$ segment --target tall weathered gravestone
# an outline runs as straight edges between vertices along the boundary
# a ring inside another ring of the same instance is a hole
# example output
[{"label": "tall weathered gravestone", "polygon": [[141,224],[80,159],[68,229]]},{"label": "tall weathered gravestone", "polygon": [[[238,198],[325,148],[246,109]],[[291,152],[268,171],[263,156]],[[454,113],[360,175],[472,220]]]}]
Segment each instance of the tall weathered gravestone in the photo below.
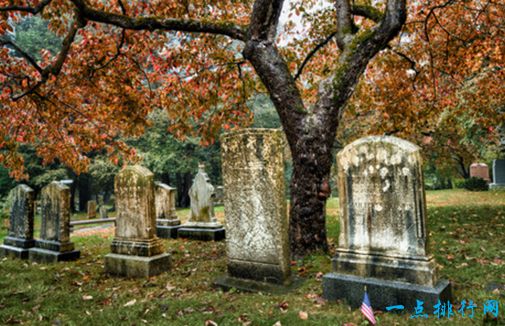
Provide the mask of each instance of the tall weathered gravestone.
[{"label": "tall weathered gravestone", "polygon": [[180,227],[181,222],[180,221],[176,214],[175,204],[176,198],[176,189],[160,182],[155,182],[155,203],[156,209],[157,231],[157,235],[161,238],[177,238],[177,231]]},{"label": "tall weathered gravestone", "polygon": [[204,169],[205,165],[201,164],[199,166],[199,170],[195,177],[192,185],[189,191],[190,203],[190,213],[188,222],[182,225],[178,230],[178,237],[202,240],[211,240],[218,241],[224,239],[225,235],[224,229],[221,223],[218,222],[214,214],[213,200],[214,196],[214,188],[210,182],[210,180]]},{"label": "tall weathered gravestone", "polygon": [[450,299],[451,291],[449,281],[437,279],[435,260],[427,252],[426,209],[420,148],[413,144],[397,138],[372,136],[357,140],[344,148],[337,156],[339,193],[341,210],[339,245],[335,256],[332,260],[333,272],[325,275],[323,279],[323,295],[328,300],[345,299],[353,306],[360,306],[363,298],[363,287],[367,286],[369,296],[374,308],[383,309],[387,306],[400,304],[411,309],[416,303],[416,299],[424,301],[426,306],[433,306],[439,298],[443,300]]},{"label": "tall weathered gravestone", "polygon": [[216,280],[217,285],[226,288],[237,288],[247,290],[274,291],[288,288],[292,283],[290,267],[290,254],[288,236],[288,218],[286,212],[284,173],[284,143],[281,130],[273,129],[245,129],[225,134],[221,137],[222,167],[224,186],[224,202],[226,219],[228,274]]},{"label": "tall weathered gravestone", "polygon": [[80,251],[75,250],[74,245],[70,240],[70,188],[64,184],[54,181],[42,189],[41,196],[41,218],[40,239],[36,240],[34,248],[30,249],[29,254],[30,261],[45,262],[53,262],[74,260],[80,258]]},{"label": "tall weathered gravestone", "polygon": [[483,163],[474,163],[470,165],[470,177],[475,177],[483,179],[489,182],[490,181],[488,164]]},{"label": "tall weathered gravestone", "polygon": [[493,182],[494,183],[490,184],[490,189],[505,189],[505,159],[498,159],[493,161]]},{"label": "tall weathered gravestone", "polygon": [[0,246],[0,255],[24,259],[28,258],[29,249],[34,246],[35,242],[33,238],[34,208],[34,191],[26,185],[20,184],[13,189],[10,194],[12,205],[10,211],[10,225],[8,233],[4,240],[4,244]]},{"label": "tall weathered gravestone", "polygon": [[111,253],[105,256],[105,269],[109,274],[132,277],[146,277],[159,274],[168,270],[170,266],[170,255],[166,253],[162,241],[156,235],[156,224],[154,194],[154,174],[145,168],[137,165],[126,167],[115,178],[115,190],[117,214],[115,236],[111,246]]}]

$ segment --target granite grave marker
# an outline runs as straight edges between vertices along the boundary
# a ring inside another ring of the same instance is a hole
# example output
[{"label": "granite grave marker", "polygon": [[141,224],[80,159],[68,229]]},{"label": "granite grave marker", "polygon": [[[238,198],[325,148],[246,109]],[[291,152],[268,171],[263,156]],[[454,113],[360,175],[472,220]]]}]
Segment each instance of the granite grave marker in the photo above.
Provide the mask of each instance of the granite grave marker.
[{"label": "granite grave marker", "polygon": [[333,272],[323,276],[323,295],[327,300],[346,299],[351,306],[360,307],[363,296],[363,288],[367,285],[369,297],[376,309],[383,309],[387,306],[401,304],[409,309],[416,305],[416,299],[424,301],[426,306],[433,306],[439,300],[449,300],[451,295],[450,285],[447,280],[438,280],[434,258],[427,251],[426,208],[422,169],[421,151],[419,147],[400,138],[372,136],[360,139],[348,145],[337,155],[338,179],[341,212],[340,217],[340,234],[337,252],[332,260]]},{"label": "granite grave marker", "polygon": [[115,236],[111,245],[111,253],[105,256],[105,269],[108,274],[131,277],[147,277],[159,274],[168,270],[170,266],[170,255],[166,253],[161,239],[156,236],[156,223],[154,193],[154,174],[146,168],[137,165],[124,168],[115,178],[115,185],[116,207],[117,211]]}]

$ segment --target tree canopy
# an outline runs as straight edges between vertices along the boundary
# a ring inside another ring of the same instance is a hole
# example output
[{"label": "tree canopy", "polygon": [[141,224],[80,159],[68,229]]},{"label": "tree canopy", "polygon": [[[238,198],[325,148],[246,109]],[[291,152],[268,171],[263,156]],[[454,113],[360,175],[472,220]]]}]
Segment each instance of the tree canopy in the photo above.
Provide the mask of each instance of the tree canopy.
[{"label": "tree canopy", "polygon": [[169,121],[168,131],[180,140],[195,135],[203,146],[212,143],[219,132],[254,122],[246,101],[259,93],[267,93],[279,116],[293,159],[293,175],[291,183],[290,237],[294,253],[301,254],[311,250],[327,248],[324,209],[328,181],[337,131],[344,142],[365,133],[391,133],[419,140],[436,135],[442,113],[459,117],[463,111],[469,119],[491,130],[503,119],[503,68],[503,3],[495,0],[438,0],[408,3],[404,0],[358,1],[341,0],[329,1],[236,0],[204,1],[136,1],[60,0],[18,1],[2,0],[0,4],[0,35],[26,16],[37,15],[48,21],[48,28],[62,39],[59,53],[42,50],[38,59],[5,35],[0,37],[0,113],[7,124],[0,125],[0,160],[17,177],[24,177],[22,156],[18,153],[19,144],[32,143],[45,162],[58,160],[80,172],[89,166],[88,153],[104,149],[115,163],[136,156],[135,150],[123,141],[128,137],[141,135],[151,123],[148,117],[155,107],[165,110]]}]

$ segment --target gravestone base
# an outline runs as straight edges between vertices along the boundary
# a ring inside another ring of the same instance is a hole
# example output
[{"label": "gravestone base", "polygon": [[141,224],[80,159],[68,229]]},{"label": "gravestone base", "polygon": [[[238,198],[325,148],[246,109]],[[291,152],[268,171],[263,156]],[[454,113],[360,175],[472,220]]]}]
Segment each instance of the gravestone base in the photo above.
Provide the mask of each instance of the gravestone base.
[{"label": "gravestone base", "polygon": [[157,225],[157,235],[159,238],[170,239],[177,239],[178,235],[178,231],[181,227],[181,225],[169,226]]},{"label": "gravestone base", "polygon": [[291,278],[290,269],[283,270],[280,264],[272,264],[257,262],[240,260],[228,258],[228,262],[227,267],[229,276],[241,279],[248,279],[271,284],[279,284],[281,285],[291,283]]},{"label": "gravestone base", "polygon": [[492,183],[490,184],[489,185],[489,189],[492,190],[505,190],[505,184],[501,183]]},{"label": "gravestone base", "polygon": [[80,255],[80,251],[76,250],[69,251],[63,252],[55,251],[39,248],[31,248],[29,251],[29,259],[31,262],[44,263],[54,263],[62,261],[71,261],[79,259]]},{"label": "gravestone base", "polygon": [[167,271],[170,267],[170,253],[165,253],[149,257],[117,254],[112,253],[105,256],[105,269],[106,273],[117,276],[134,277],[148,277],[160,274]]},{"label": "gravestone base", "polygon": [[178,229],[177,234],[178,238],[186,238],[195,240],[210,241],[220,241],[225,239],[225,229],[220,225],[216,227],[194,226],[184,225]]},{"label": "gravestone base", "polygon": [[241,291],[248,292],[260,292],[276,294],[286,294],[299,287],[303,282],[301,278],[288,279],[285,284],[281,284],[265,282],[250,279],[240,278],[235,277],[227,275],[223,275],[223,276],[216,278],[214,282],[214,286],[221,288],[226,291],[232,289],[237,289]]},{"label": "gravestone base", "polygon": [[349,274],[364,277],[369,277],[418,284],[423,284],[429,286],[434,286],[436,282],[436,264],[432,256],[409,256],[389,255],[385,253],[379,253],[370,251],[365,253],[342,249],[338,249],[332,261],[332,270],[338,273]]},{"label": "gravestone base", "polygon": [[424,308],[431,307],[437,304],[438,300],[445,301],[451,300],[452,296],[450,283],[446,280],[440,280],[435,287],[424,286],[417,284],[373,278],[368,278],[351,275],[333,273],[329,273],[323,276],[323,298],[330,301],[345,300],[351,307],[356,308],[361,306],[364,294],[364,289],[366,285],[368,295],[374,310],[385,310],[386,307],[396,305],[403,305],[406,310],[412,311],[416,305],[416,300],[420,300],[424,302]]},{"label": "gravestone base", "polygon": [[28,259],[29,255],[29,249],[6,245],[4,244],[5,245],[0,245],[0,257],[6,257],[22,259]]}]

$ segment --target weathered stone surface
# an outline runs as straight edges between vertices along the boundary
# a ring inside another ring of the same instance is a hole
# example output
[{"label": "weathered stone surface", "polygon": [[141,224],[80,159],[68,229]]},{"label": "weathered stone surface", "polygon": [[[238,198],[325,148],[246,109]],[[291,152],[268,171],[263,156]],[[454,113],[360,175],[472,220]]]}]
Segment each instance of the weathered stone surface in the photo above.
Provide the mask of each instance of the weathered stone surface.
[{"label": "weathered stone surface", "polygon": [[216,186],[215,189],[214,204],[215,206],[219,205],[223,205],[224,199],[224,187],[222,186]]},{"label": "weathered stone surface", "polygon": [[286,285],[291,282],[289,261],[290,255],[288,237],[288,218],[286,212],[283,151],[284,145],[282,131],[273,129],[245,129],[226,134],[221,137],[222,149],[222,163],[224,187],[224,201],[226,221],[226,233],[228,265],[228,274],[232,277]]},{"label": "weathered stone surface", "polygon": [[489,185],[491,189],[505,189],[505,159],[498,159],[493,161],[493,183]]},{"label": "weathered stone surface", "polygon": [[169,255],[165,251],[162,241],[156,237],[156,221],[154,199],[154,175],[146,168],[137,165],[126,167],[115,177],[115,189],[117,213],[115,237],[111,245],[112,253],[106,256],[106,272],[115,275],[143,277],[155,273],[159,273],[168,269]]},{"label": "weathered stone surface", "polygon": [[155,182],[155,195],[156,217],[158,225],[169,226],[173,226],[178,225],[181,223],[176,214],[175,201],[176,203],[176,188],[171,187],[165,184],[160,182]]},{"label": "weathered stone surface", "polygon": [[[41,220],[40,239],[36,240],[35,244],[35,248],[30,249],[29,258],[34,261],[43,262],[51,262],[77,259],[80,255],[79,251],[74,250],[74,245],[70,240],[70,188],[62,183],[54,181],[42,189],[41,196]],[[46,257],[48,255],[55,258]]]},{"label": "weathered stone surface", "polygon": [[10,211],[10,223],[8,234],[4,240],[4,244],[0,246],[0,255],[18,258],[28,258],[28,249],[34,246],[35,242],[33,238],[34,200],[34,191],[26,185],[20,184],[11,191],[12,205]]},{"label": "weathered stone surface", "polygon": [[488,164],[483,163],[474,163],[470,165],[470,177],[475,177],[483,179],[489,182],[490,181]]},{"label": "weathered stone surface", "polygon": [[100,219],[107,219],[108,217],[108,210],[106,206],[102,205],[99,208],[99,213]]},{"label": "weathered stone surface", "polygon": [[[395,285],[386,281],[411,283],[432,288],[438,286],[436,267],[433,257],[427,253],[426,208],[420,148],[406,141],[393,137],[372,136],[360,139],[345,147],[337,156],[339,193],[341,210],[339,243],[335,256],[332,260],[334,273],[354,275],[362,279],[363,285],[371,278],[381,279],[384,287],[389,287],[394,293]],[[327,287],[340,286],[341,278],[329,274],[324,277]],[[328,299],[336,299],[330,295],[342,292],[327,290]]]},{"label": "weathered stone surface", "polygon": [[215,227],[220,225],[217,221],[214,214],[213,201],[214,189],[205,171],[205,166],[200,163],[198,172],[195,177],[192,185],[189,191],[190,203],[190,211],[189,220],[186,225],[197,226],[211,226]]},{"label": "weathered stone surface", "polygon": [[87,202],[87,215],[88,219],[92,219],[96,218],[97,212],[97,203],[95,200],[91,200]]},{"label": "weathered stone surface", "polygon": [[387,306],[404,305],[405,310],[413,312],[416,305],[416,300],[423,300],[425,308],[432,307],[440,300],[443,302],[451,301],[451,288],[448,280],[442,280],[434,287],[402,282],[372,278],[365,278],[352,275],[330,273],[323,276],[323,297],[329,300],[344,299],[351,307],[356,308],[360,307],[362,303],[364,292],[364,287],[366,286],[368,295],[374,310],[380,310],[384,311]]},{"label": "weathered stone surface", "polygon": [[156,193],[155,197],[156,207],[157,231],[157,236],[161,238],[174,239],[178,237],[178,230],[181,226],[181,222],[177,216],[175,207],[176,201],[176,188],[171,187],[163,183],[156,182]]}]

